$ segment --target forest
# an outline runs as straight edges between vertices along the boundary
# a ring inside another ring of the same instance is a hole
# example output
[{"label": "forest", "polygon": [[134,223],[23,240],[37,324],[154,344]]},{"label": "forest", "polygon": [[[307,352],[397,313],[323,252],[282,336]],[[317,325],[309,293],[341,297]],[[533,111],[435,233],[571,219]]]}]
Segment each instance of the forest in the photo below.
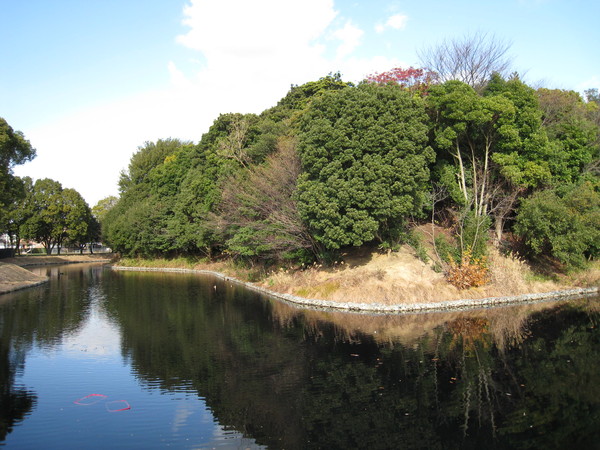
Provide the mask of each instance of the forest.
[{"label": "forest", "polygon": [[[49,248],[67,241],[78,245],[100,239],[121,255],[151,258],[199,254],[209,259],[228,258],[244,264],[272,267],[334,262],[344,250],[369,245],[390,252],[407,243],[419,250],[419,238],[411,231],[417,224],[432,223],[450,231],[435,238],[436,265],[459,285],[474,286],[485,282],[486,249],[491,245],[533,260],[549,257],[562,270],[580,269],[600,254],[600,96],[597,89],[588,89],[583,97],[575,91],[529,87],[515,72],[509,73],[493,59],[475,71],[456,66],[449,69],[434,58],[426,68],[398,68],[375,74],[356,84],[343,81],[337,73],[292,88],[277,104],[259,114],[226,113],[219,116],[197,144],[169,137],[139,147],[119,179],[119,198],[107,197],[92,209],[82,205],[75,194],[49,180],[11,180],[15,194],[2,200],[2,231],[16,239],[37,239]],[[62,223],[44,228],[41,212],[50,208],[43,203],[53,188],[63,201]],[[11,162],[20,163],[36,154],[31,148]],[[9,163],[3,163],[4,174],[10,174]]]}]

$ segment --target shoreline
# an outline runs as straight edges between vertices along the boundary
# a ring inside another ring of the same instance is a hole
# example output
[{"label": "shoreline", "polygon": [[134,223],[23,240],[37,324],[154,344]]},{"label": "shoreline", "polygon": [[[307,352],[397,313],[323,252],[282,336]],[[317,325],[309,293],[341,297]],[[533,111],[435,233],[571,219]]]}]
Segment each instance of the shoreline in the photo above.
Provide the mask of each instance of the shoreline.
[{"label": "shoreline", "polygon": [[428,312],[483,308],[523,303],[528,303],[551,300],[562,300],[589,297],[600,294],[600,287],[579,288],[531,294],[497,297],[490,297],[478,299],[468,299],[448,300],[436,302],[401,304],[394,304],[390,305],[373,303],[362,303],[354,302],[348,303],[326,300],[310,299],[289,294],[281,293],[258,286],[221,273],[207,270],[175,268],[134,267],[116,266],[110,265],[111,270],[122,271],[130,271],[197,274],[214,276],[222,280],[232,282],[268,296],[300,307],[360,313],[385,314],[397,314],[421,312]]},{"label": "shoreline", "polygon": [[6,294],[25,289],[39,286],[48,282],[48,277],[36,275],[25,267],[38,266],[75,264],[96,263],[110,263],[112,257],[99,256],[103,254],[85,254],[83,255],[62,255],[48,256],[44,255],[36,256],[22,256],[4,259],[0,260],[0,295]]}]

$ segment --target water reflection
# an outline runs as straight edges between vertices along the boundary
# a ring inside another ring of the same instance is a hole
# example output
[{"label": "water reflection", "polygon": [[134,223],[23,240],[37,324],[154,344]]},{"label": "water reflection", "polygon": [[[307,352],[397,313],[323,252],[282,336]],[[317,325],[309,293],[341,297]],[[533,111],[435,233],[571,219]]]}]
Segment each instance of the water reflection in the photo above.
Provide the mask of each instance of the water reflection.
[{"label": "water reflection", "polygon": [[[599,299],[535,304],[476,311],[395,316],[371,316],[301,310],[215,279],[184,275],[110,272],[97,269],[69,272],[55,270],[56,295],[40,299],[41,288],[0,306],[2,367],[3,404],[19,403],[18,368],[24,365],[28,348],[61,342],[64,349],[98,361],[118,353],[130,376],[142,389],[128,394],[139,406],[158,393],[170,395],[168,409],[163,402],[149,414],[138,419],[147,443],[160,441],[183,447],[233,443],[249,447],[292,448],[536,448],[595,447],[598,437],[597,417],[600,411]],[[35,408],[36,394],[25,390],[26,400],[18,411],[1,418],[6,433]],[[210,438],[196,432],[202,426],[209,430]],[[5,391],[14,397],[5,403]]]},{"label": "water reflection", "polygon": [[37,401],[36,393],[15,383],[15,378],[23,372],[27,353],[34,347],[44,348],[50,351],[59,344],[63,336],[74,333],[87,318],[88,308],[87,297],[81,295],[81,289],[85,289],[89,278],[78,271],[77,276],[80,282],[76,285],[63,282],[62,289],[54,292],[50,298],[46,296],[43,289],[31,289],[21,292],[0,296],[1,317],[0,315],[0,442],[4,440],[8,433],[33,410]]}]

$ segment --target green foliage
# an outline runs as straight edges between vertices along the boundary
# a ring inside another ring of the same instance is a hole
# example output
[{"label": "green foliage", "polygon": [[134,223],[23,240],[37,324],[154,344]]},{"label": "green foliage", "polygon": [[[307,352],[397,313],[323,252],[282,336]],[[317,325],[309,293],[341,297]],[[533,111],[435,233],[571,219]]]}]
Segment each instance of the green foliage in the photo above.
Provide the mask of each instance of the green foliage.
[{"label": "green foliage", "polygon": [[543,113],[543,123],[552,145],[552,153],[549,163],[556,183],[575,183],[579,181],[583,171],[599,154],[600,144],[599,140],[600,122],[594,120],[594,107],[589,107],[595,103],[584,103],[579,94],[573,91],[539,89],[538,95]]},{"label": "green foliage", "polygon": [[301,168],[294,139],[280,139],[277,151],[266,159],[264,164],[251,167],[249,170],[240,172],[228,178],[224,184],[220,201],[217,208],[214,228],[221,228],[226,239],[225,248],[228,253],[251,260],[276,261],[280,262],[305,250],[315,253],[314,242],[300,217],[294,195],[297,179]]},{"label": "green foliage", "polygon": [[459,247],[449,242],[445,235],[437,235],[434,241],[437,251],[443,261],[444,262],[449,264],[451,262],[459,262],[461,258],[460,251]]},{"label": "green foliage", "polygon": [[132,186],[143,183],[154,168],[164,163],[165,158],[176,152],[184,143],[177,139],[170,139],[159,140],[155,143],[147,141],[143,147],[139,147],[137,152],[131,158],[127,172],[122,172],[119,182],[121,193],[125,192]]},{"label": "green foliage", "polygon": [[65,240],[79,246],[95,239],[99,231],[88,205],[78,192],[72,189],[63,189],[59,182],[49,179],[42,179],[35,182],[28,193],[23,207],[24,213],[24,219],[20,229],[22,236],[42,243],[49,255],[54,247],[58,247],[59,251]]},{"label": "green foliage", "polygon": [[599,183],[586,182],[582,184],[567,186],[559,189],[542,191],[523,201],[516,219],[515,231],[523,240],[533,255],[547,254],[556,258],[570,268],[577,268],[585,265],[586,258],[592,258],[597,257],[600,251],[600,194]]},{"label": "green foliage", "polygon": [[15,131],[4,119],[0,117],[0,225],[2,233],[7,231],[8,223],[11,219],[8,217],[9,213],[10,204],[14,204],[14,200],[19,198],[19,192],[22,191],[20,181],[13,174],[12,170],[15,165],[19,165],[31,160],[35,157],[36,152],[29,142],[20,131]]},{"label": "green foliage", "polygon": [[353,85],[342,81],[340,73],[335,73],[323,77],[316,81],[311,81],[299,86],[293,85],[287,95],[278,102],[277,106],[268,111],[268,114],[276,120],[285,118],[294,120],[301,117],[302,113],[306,111],[312,102],[328,92],[340,90]]},{"label": "green foliage", "polygon": [[376,238],[383,240],[397,231],[409,214],[419,214],[425,199],[425,191],[429,176],[428,166],[433,160],[433,152],[426,145],[427,135],[426,118],[422,102],[397,87],[386,85],[363,84],[357,87],[349,87],[339,91],[325,93],[314,101],[302,120],[299,149],[303,171],[298,180],[298,205],[301,216],[309,226],[316,240],[330,250],[350,245],[359,246]]},{"label": "green foliage", "polygon": [[488,231],[491,225],[491,218],[488,216],[478,216],[472,211],[468,211],[460,221],[459,225],[460,229],[459,233],[461,257],[468,250],[473,258],[480,258],[486,255],[486,251],[488,240]]}]

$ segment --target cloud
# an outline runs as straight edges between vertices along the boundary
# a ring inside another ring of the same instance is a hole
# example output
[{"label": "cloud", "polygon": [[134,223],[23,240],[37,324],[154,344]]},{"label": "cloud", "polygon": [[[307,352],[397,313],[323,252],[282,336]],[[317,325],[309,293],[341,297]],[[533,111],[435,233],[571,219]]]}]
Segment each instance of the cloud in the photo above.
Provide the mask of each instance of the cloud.
[{"label": "cloud", "polygon": [[364,32],[334,9],[333,0],[307,0],[301,3],[289,0],[225,0],[219,1],[193,0],[184,8],[185,33],[172,37],[195,54],[189,57],[203,61],[193,70],[183,70],[176,60],[164,61],[164,71],[169,74],[169,83],[160,89],[85,108],[72,115],[55,120],[35,129],[23,130],[38,152],[36,160],[14,169],[17,175],[38,178],[49,177],[60,181],[64,187],[77,189],[91,206],[104,197],[117,194],[117,183],[120,171],[127,168],[131,155],[146,142],[169,137],[198,142],[219,114],[229,112],[258,113],[276,104],[288,91],[291,84],[301,84],[337,71],[348,81],[359,81],[369,74],[401,65],[400,61],[374,55],[367,58],[358,58],[353,53],[361,41]]},{"label": "cloud", "polygon": [[400,14],[395,14],[390,16],[387,21],[383,24],[378,24],[375,28],[378,33],[383,33],[387,29],[392,28],[390,29],[400,30],[405,28],[408,21],[408,16]]},{"label": "cloud", "polygon": [[337,58],[340,59],[350,55],[359,44],[364,32],[358,28],[349,20],[348,20],[343,28],[341,28],[333,32],[333,36],[337,39],[343,41],[337,50]]}]

